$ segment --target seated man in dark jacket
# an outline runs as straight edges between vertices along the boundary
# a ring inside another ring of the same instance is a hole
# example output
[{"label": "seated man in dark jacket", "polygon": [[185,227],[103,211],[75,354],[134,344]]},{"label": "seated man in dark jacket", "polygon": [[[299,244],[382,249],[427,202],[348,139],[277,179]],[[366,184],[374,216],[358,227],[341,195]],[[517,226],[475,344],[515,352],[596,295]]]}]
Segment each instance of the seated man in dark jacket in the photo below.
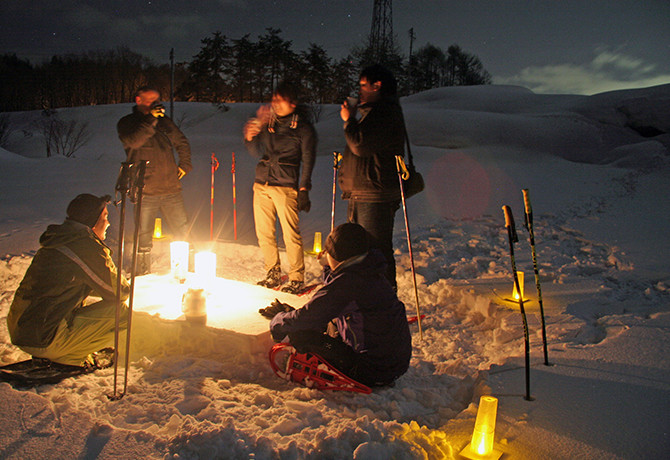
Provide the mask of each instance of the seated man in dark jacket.
[{"label": "seated man in dark jacket", "polygon": [[[16,293],[7,317],[7,324],[12,343],[35,358],[43,358],[60,364],[77,366],[96,365],[91,354],[112,345],[115,331],[117,271],[109,248],[103,243],[109,226],[107,205],[110,196],[97,197],[89,194],[80,194],[69,204],[65,221],[59,225],[49,225],[40,238],[40,246]],[[129,286],[125,277],[121,277],[121,301],[129,296]],[[127,307],[122,305],[120,327],[127,329]],[[100,296],[102,300],[85,306],[85,299],[90,295]]]},{"label": "seated man in dark jacket", "polygon": [[384,275],[386,266],[385,259],[378,250],[369,248],[369,235],[362,226],[352,223],[345,223],[335,228],[326,240],[321,259],[328,263],[325,284],[306,305],[296,310],[276,313],[271,322],[270,328],[273,339],[278,342],[288,336],[290,343],[301,353],[314,352],[350,377],[368,386],[388,385],[408,370],[412,350],[411,339],[404,304],[400,302],[390,284]]}]

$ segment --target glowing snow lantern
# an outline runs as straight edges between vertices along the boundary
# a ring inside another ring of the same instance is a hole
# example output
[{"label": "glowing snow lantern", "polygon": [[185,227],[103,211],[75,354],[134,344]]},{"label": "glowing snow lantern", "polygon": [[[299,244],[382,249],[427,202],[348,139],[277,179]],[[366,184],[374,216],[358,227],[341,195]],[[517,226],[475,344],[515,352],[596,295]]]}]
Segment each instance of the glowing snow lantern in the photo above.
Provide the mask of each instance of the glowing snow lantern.
[{"label": "glowing snow lantern", "polygon": [[205,281],[214,279],[216,276],[216,254],[210,251],[203,251],[195,254],[195,272],[197,277]]},{"label": "glowing snow lantern", "polygon": [[185,281],[188,271],[189,249],[189,243],[182,241],[175,241],[170,243],[171,263],[171,271],[175,278],[177,278],[181,283]]},{"label": "glowing snow lantern", "polygon": [[313,251],[315,254],[319,254],[322,250],[322,237],[321,232],[315,232],[314,239]]},{"label": "glowing snow lantern", "polygon": [[471,441],[459,455],[471,459],[486,459],[497,460],[503,453],[493,448],[497,410],[497,398],[490,396],[481,396],[472,437]]},{"label": "glowing snow lantern", "polygon": [[204,293],[204,289],[189,288],[182,298],[182,311],[186,319],[187,320],[197,324],[205,325],[207,321],[206,298]]},{"label": "glowing snow lantern", "polygon": [[156,218],[155,221],[154,231],[153,234],[153,238],[158,239],[162,238],[163,237],[162,230],[162,223],[161,218]]},{"label": "glowing snow lantern", "polygon": [[520,271],[517,271],[517,277],[519,285],[520,291],[520,295],[517,289],[516,282],[514,283],[513,290],[513,299],[518,301],[519,299],[525,300],[523,296],[524,292],[524,272]]}]

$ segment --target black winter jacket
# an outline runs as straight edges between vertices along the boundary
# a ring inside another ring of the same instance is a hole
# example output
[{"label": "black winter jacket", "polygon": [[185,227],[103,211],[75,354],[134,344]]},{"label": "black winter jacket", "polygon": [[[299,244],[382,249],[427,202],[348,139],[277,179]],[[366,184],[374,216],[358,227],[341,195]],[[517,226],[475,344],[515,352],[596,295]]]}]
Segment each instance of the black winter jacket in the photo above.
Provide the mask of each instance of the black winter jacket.
[{"label": "black winter jacket", "polygon": [[[117,270],[111,257],[111,251],[93,232],[89,226],[67,219],[60,225],[50,225],[40,238],[41,245],[17,290],[7,317],[8,329],[13,345],[43,348],[51,344],[61,320],[72,317],[74,311],[81,306],[84,299],[91,294],[101,297],[105,300],[116,301]],[[129,294],[129,286],[125,277],[121,277],[122,283],[121,300],[125,300]]]},{"label": "black winter jacket", "polygon": [[256,167],[255,182],[263,185],[291,187],[296,190],[303,188],[311,191],[311,176],[314,166],[316,154],[317,136],[315,129],[304,114],[296,110],[297,123],[292,127],[293,115],[276,118],[272,126],[264,125],[259,133],[250,141],[245,140],[245,144],[250,154],[260,159]]},{"label": "black winter jacket", "polygon": [[390,382],[407,371],[411,357],[411,338],[404,305],[397,297],[384,275],[386,264],[384,257],[378,250],[374,249],[362,260],[347,264],[346,261],[327,276],[324,284],[308,303],[301,308],[285,313],[278,313],[272,320],[270,326],[272,336],[275,341],[280,341],[287,335],[293,332],[305,330],[323,332],[331,320],[335,321],[341,339],[358,353],[367,375],[365,382]]},{"label": "black winter jacket", "polygon": [[[192,171],[191,152],[188,140],[170,118],[166,117],[156,118],[149,114],[142,114],[135,105],[132,113],[120,119],[117,125],[117,131],[127,155],[127,161],[132,163],[141,160],[150,160],[146,167],[144,194],[149,195],[167,195],[180,192],[182,188],[178,176],[178,166],[187,174]],[[177,151],[179,158],[179,164],[175,162],[173,147]]]},{"label": "black winter jacket", "polygon": [[358,108],[361,116],[359,120],[352,116],[344,125],[346,144],[339,170],[338,182],[343,193],[342,199],[365,202],[386,202],[401,199],[395,156],[399,155],[404,156],[405,129],[401,107],[396,99],[383,99],[377,102],[365,104]]}]

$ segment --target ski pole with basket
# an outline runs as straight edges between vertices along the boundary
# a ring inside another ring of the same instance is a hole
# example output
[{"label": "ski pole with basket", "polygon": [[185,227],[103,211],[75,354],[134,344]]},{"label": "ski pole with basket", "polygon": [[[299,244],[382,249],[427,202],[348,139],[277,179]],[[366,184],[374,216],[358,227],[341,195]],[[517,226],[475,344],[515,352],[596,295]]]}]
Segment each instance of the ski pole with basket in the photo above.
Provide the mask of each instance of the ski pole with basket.
[{"label": "ski pole with basket", "polygon": [[509,206],[505,205],[502,207],[505,218],[505,225],[507,230],[510,248],[511,267],[514,280],[514,284],[519,294],[519,306],[522,317],[524,333],[525,371],[525,386],[526,392],[525,399],[531,402],[530,389],[530,349],[528,324],[524,306],[524,300],[521,291],[519,281],[517,274],[514,252],[514,243],[519,242],[511,209]]},{"label": "ski pole with basket", "polygon": [[[114,344],[114,374],[113,393],[108,397],[112,400],[119,400],[125,395],[127,387],[130,347],[131,328],[134,294],[135,279],[139,241],[139,232],[140,216],[144,183],[144,178],[148,161],[144,160],[134,163],[123,162],[115,188],[117,195],[121,195],[120,200],[114,204],[121,204],[119,229],[116,304]],[[131,272],[126,339],[124,379],[123,389],[122,393],[117,393],[118,369],[118,357],[121,308],[121,280],[124,254],[125,234],[125,216],[126,198],[135,204],[134,223],[134,237],[131,264]]]},{"label": "ski pole with basket", "polygon": [[396,161],[397,171],[400,184],[401,198],[403,210],[408,247],[412,273],[416,307],[416,315],[420,340],[423,340],[422,326],[419,302],[415,268],[412,247],[408,217],[406,204],[405,189],[403,182],[409,179],[410,174],[403,160],[402,156],[396,155]]},{"label": "ski pole with basket", "polygon": [[548,366],[550,365],[548,358],[547,342],[545,318],[543,304],[542,295],[539,276],[539,272],[536,253],[535,238],[533,224],[533,215],[528,188],[522,190],[524,200],[525,222],[525,227],[529,234],[529,238],[532,254],[536,287],[538,296],[538,300],[541,318],[542,338],[543,342],[544,364]]}]

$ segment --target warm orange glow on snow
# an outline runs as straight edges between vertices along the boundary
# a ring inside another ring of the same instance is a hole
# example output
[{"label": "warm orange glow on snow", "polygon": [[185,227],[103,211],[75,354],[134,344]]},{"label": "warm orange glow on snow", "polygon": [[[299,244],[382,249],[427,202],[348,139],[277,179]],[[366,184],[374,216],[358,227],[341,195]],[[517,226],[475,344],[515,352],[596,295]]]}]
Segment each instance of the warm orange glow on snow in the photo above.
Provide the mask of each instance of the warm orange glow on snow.
[{"label": "warm orange glow on snow", "polygon": [[269,321],[258,313],[259,309],[268,306],[276,298],[297,308],[305,304],[309,297],[300,297],[242,282],[219,278],[209,279],[200,277],[193,273],[187,273],[185,283],[180,283],[171,273],[164,275],[150,274],[136,278],[133,310],[148,313],[153,315],[158,314],[162,318],[170,320],[184,320],[182,308],[184,295],[190,290],[204,289],[203,294],[206,300],[207,317],[206,322],[207,326],[255,335],[268,331]]}]

